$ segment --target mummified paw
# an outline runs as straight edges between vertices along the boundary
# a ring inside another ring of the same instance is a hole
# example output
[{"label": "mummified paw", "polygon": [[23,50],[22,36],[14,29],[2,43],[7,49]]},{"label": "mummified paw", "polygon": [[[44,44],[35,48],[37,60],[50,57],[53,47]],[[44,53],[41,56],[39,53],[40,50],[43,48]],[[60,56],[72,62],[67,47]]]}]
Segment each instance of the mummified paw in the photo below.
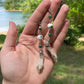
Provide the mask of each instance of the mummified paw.
[{"label": "mummified paw", "polygon": [[41,72],[43,69],[44,65],[43,60],[45,59],[41,58],[40,57],[39,62],[37,66],[38,71]]}]

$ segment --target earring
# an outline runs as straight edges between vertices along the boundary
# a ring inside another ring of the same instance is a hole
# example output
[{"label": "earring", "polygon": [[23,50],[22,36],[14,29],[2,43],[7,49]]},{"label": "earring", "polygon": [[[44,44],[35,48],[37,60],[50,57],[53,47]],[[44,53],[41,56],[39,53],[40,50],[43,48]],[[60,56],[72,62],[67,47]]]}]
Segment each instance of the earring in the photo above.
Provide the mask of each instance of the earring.
[{"label": "earring", "polygon": [[50,40],[52,35],[51,31],[53,28],[53,24],[51,22],[52,15],[51,14],[51,10],[49,8],[48,12],[49,10],[49,17],[48,15],[49,21],[49,22],[47,26],[49,33],[48,32],[49,39],[45,42],[45,46],[48,47],[50,46]]},{"label": "earring", "polygon": [[42,44],[43,34],[42,36],[41,32],[42,28],[41,25],[40,23],[39,30],[39,36],[38,34],[37,38],[39,41],[39,47],[38,45],[39,49],[40,57],[37,67],[37,69],[40,73],[43,69],[44,61],[44,57],[42,49]]},{"label": "earring", "polygon": [[[44,65],[44,55],[42,49],[42,43],[43,35],[41,33],[41,29],[42,31],[41,23],[39,26],[39,36],[38,34],[37,38],[39,41],[39,47],[38,45],[39,49],[40,57],[37,67],[37,69],[40,73],[43,69]],[[47,25],[49,32],[48,34],[49,38],[45,43],[44,43],[47,49],[50,53],[52,58],[53,58],[54,62],[57,62],[57,55],[53,52],[51,47],[50,44],[50,40],[52,35],[51,30],[53,29],[53,25],[54,24],[50,23]],[[50,9],[49,10],[49,14],[48,19],[49,17],[49,23],[50,21],[51,23],[51,19],[52,17]]]},{"label": "earring", "polygon": [[[53,29],[53,25],[54,24],[50,23],[47,25],[49,32],[48,34],[49,38],[45,43],[45,45],[47,49],[50,53],[52,58],[54,61],[55,62],[57,62],[57,55],[53,52],[51,47],[50,44],[50,40],[52,35],[51,30]],[[51,14],[51,10],[49,8],[49,16],[48,16],[50,20],[51,20],[52,16]],[[51,21],[50,21],[50,22],[51,22]]]}]

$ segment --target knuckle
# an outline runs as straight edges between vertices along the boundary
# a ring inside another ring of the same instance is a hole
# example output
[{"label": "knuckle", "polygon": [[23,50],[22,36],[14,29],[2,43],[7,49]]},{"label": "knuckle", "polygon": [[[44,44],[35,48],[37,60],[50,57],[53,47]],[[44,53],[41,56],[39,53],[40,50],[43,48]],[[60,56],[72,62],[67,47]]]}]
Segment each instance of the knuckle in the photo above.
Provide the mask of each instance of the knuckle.
[{"label": "knuckle", "polygon": [[70,23],[70,20],[67,20],[67,23]]},{"label": "knuckle", "polygon": [[55,3],[60,4],[61,2],[61,0],[55,0]]},{"label": "knuckle", "polygon": [[67,22],[68,26],[70,23],[69,19]]},{"label": "knuckle", "polygon": [[44,3],[44,7],[48,9],[50,5],[50,1],[46,0],[47,1],[44,0],[43,5]]},{"label": "knuckle", "polygon": [[70,27],[69,26],[70,22],[67,18],[66,22],[66,26]]}]

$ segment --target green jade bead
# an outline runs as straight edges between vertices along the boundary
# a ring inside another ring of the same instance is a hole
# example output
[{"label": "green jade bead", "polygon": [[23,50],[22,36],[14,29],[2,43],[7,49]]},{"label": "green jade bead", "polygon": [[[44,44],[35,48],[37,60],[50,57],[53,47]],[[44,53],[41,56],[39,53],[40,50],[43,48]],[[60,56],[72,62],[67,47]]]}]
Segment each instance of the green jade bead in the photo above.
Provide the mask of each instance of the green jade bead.
[{"label": "green jade bead", "polygon": [[39,48],[42,48],[42,45],[40,43]]},{"label": "green jade bead", "polygon": [[53,28],[53,25],[50,27]]},{"label": "green jade bead", "polygon": [[39,26],[39,30],[42,30],[42,28],[43,27]]},{"label": "green jade bead", "polygon": [[53,35],[50,33],[47,35],[50,37]]},{"label": "green jade bead", "polygon": [[51,13],[48,17],[49,17],[50,20],[52,17]]}]

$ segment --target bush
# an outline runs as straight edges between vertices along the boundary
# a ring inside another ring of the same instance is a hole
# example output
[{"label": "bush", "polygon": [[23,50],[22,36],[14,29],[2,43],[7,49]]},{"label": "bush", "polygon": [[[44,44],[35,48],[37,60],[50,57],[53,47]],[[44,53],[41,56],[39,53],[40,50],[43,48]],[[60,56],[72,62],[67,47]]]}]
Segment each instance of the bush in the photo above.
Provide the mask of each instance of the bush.
[{"label": "bush", "polygon": [[78,48],[82,46],[84,46],[84,41],[78,41],[75,45],[74,47]]},{"label": "bush", "polygon": [[0,43],[4,43],[6,36],[7,35],[0,35]]},{"label": "bush", "polygon": [[69,29],[65,39],[65,43],[68,45],[70,45],[74,46],[78,41],[78,39],[80,36],[81,35],[79,30],[75,28],[74,29],[70,28]]},{"label": "bush", "polygon": [[17,30],[19,34],[21,34],[25,26],[26,25],[17,25]]},{"label": "bush", "polygon": [[19,37],[23,30],[25,26],[24,25],[20,26],[22,25],[17,25],[17,32],[18,30],[17,41]]}]

